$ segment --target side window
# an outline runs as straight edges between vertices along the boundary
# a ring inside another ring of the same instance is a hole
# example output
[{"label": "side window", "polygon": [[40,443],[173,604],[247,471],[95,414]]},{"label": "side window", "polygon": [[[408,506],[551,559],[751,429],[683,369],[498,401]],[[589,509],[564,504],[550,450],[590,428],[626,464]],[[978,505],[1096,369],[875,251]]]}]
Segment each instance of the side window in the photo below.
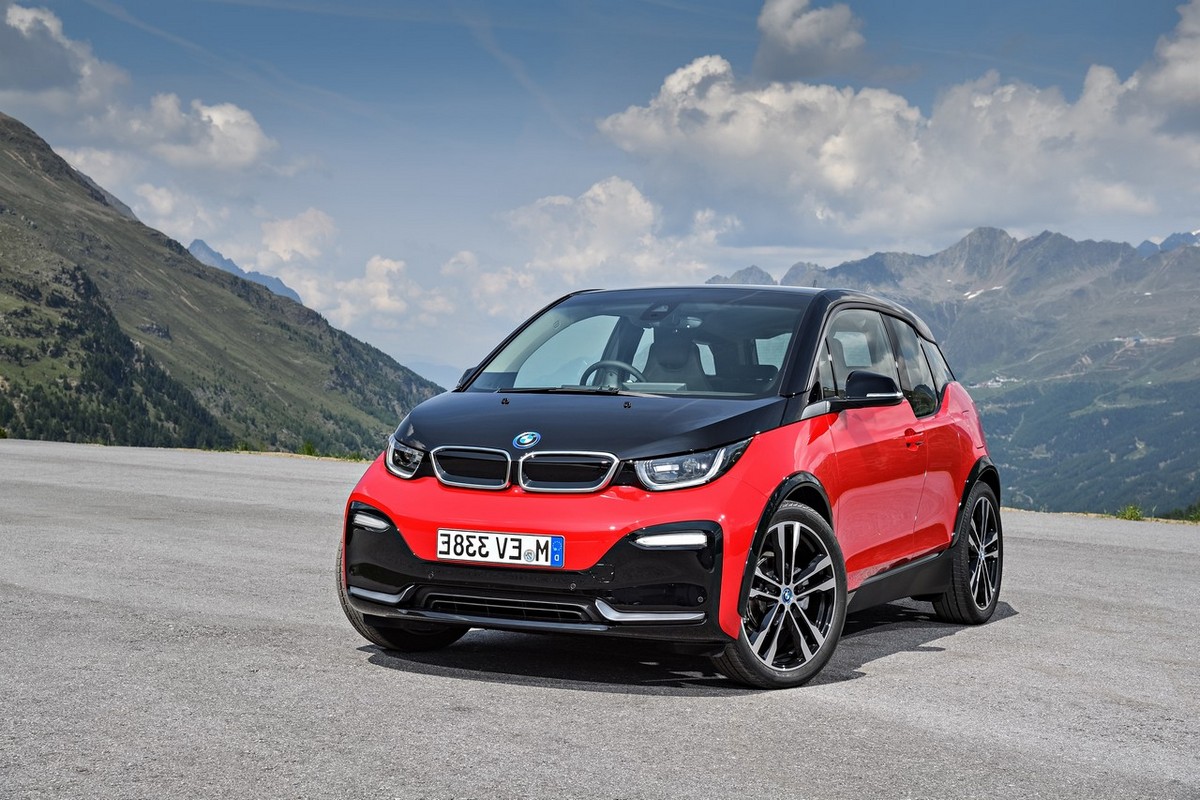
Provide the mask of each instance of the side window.
[{"label": "side window", "polygon": [[935,390],[940,398],[945,385],[955,380],[954,376],[938,346],[928,341],[922,340],[921,344],[933,374]]},{"label": "side window", "polygon": [[899,384],[899,376],[889,337],[886,333],[881,315],[873,310],[853,309],[838,313],[830,324],[826,337],[831,364],[833,383],[839,395],[844,395],[847,375],[856,370],[867,370],[890,377]]},{"label": "side window", "polygon": [[899,346],[901,382],[901,387],[916,416],[921,417],[934,413],[938,406],[938,396],[933,375],[928,365],[918,337],[914,329],[907,323],[901,320],[889,317],[888,322],[894,333]]}]

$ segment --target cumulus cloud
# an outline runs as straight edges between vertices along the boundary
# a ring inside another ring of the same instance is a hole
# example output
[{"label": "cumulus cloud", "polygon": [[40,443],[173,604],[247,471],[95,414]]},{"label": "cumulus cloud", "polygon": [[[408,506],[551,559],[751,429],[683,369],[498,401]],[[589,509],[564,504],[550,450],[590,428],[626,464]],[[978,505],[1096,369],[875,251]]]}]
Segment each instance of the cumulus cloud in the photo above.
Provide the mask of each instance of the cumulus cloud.
[{"label": "cumulus cloud", "polygon": [[861,54],[865,40],[860,32],[861,22],[844,3],[838,3],[828,7],[812,8],[810,0],[766,0],[758,18],[758,28],[762,37],[755,61],[755,71],[769,80],[786,80],[814,77],[853,64]]},{"label": "cumulus cloud", "polygon": [[275,141],[266,135],[250,112],[230,103],[207,105],[198,100],[191,101],[189,109],[184,111],[179,96],[167,93],[154,96],[148,108],[119,111],[108,115],[104,125],[114,134],[129,141],[145,144],[153,154],[172,166],[188,168],[243,169],[256,163],[277,146]]},{"label": "cumulus cloud", "polygon": [[1146,77],[1146,89],[1163,102],[1172,102],[1194,106],[1200,103],[1200,27],[1200,2],[1193,1],[1180,7],[1181,21],[1170,35],[1161,38],[1156,47],[1157,63]]},{"label": "cumulus cloud", "polygon": [[107,149],[88,147],[80,148],[59,148],[55,150],[76,169],[82,172],[106,189],[123,185],[126,181],[135,179],[143,170],[143,162],[129,153]]},{"label": "cumulus cloud", "polygon": [[628,180],[612,176],[593,185],[578,196],[547,196],[509,213],[508,221],[532,251],[530,259],[521,265],[497,269],[484,267],[472,253],[459,253],[441,269],[443,274],[459,278],[469,287],[474,303],[490,315],[518,320],[560,294],[586,287],[685,283],[705,280],[714,271],[712,256],[721,235],[738,227],[738,219],[706,209],[694,213],[690,228],[683,234],[664,234],[661,210]]},{"label": "cumulus cloud", "polygon": [[471,274],[479,269],[480,263],[478,255],[471,251],[464,250],[456,253],[440,268],[441,275],[449,277],[456,277]]},{"label": "cumulus cloud", "polygon": [[[1191,0],[1177,29],[1159,42],[1154,60],[1124,81],[1109,67],[1095,66],[1087,73],[1080,96],[1072,103],[1059,91],[1003,80],[994,72],[944,91],[928,115],[894,92],[871,88],[841,88],[798,81],[757,82],[738,78],[727,60],[717,56],[699,58],[668,76],[648,105],[630,107],[599,122],[600,131],[623,150],[645,161],[653,190],[714,207],[735,207],[759,228],[804,234],[940,233],[978,224],[1051,226],[1082,215],[1108,214],[1107,221],[1153,213],[1166,203],[1195,205],[1200,195],[1190,176],[1200,163],[1200,127],[1171,123],[1200,109],[1200,0]],[[805,3],[767,3],[762,15],[790,13],[790,19],[802,19]]]},{"label": "cumulus cloud", "polygon": [[439,290],[426,290],[408,275],[406,262],[375,255],[368,260],[361,277],[335,282],[339,305],[329,312],[330,318],[339,324],[348,325],[360,316],[371,314],[375,327],[411,327],[415,324],[432,324],[435,317],[451,313],[455,305]]},{"label": "cumulus cloud", "polygon": [[174,167],[192,170],[241,170],[263,162],[277,145],[263,130],[251,112],[231,103],[208,104],[193,99],[185,109],[178,95],[166,92],[153,97],[147,106],[130,105],[121,98],[119,90],[130,81],[125,71],[96,57],[88,44],[68,37],[59,17],[49,10],[8,4],[0,28],[0,105],[17,114],[30,107],[66,118],[92,134],[93,143],[102,139],[110,143],[109,150],[121,149],[141,161],[148,156]]},{"label": "cumulus cloud", "polygon": [[33,107],[64,113],[105,106],[117,88],[128,82],[128,74],[119,68],[95,57],[89,45],[69,38],[64,34],[61,19],[45,8],[29,8],[14,4],[6,7],[0,30],[0,104],[11,110]]},{"label": "cumulus cloud", "polygon": [[[376,254],[367,259],[360,273],[346,277],[325,253],[335,242],[338,230],[333,218],[321,209],[309,208],[293,217],[261,222],[261,245],[253,256],[245,260],[257,270],[276,275],[297,291],[305,305],[324,314],[337,326],[367,328],[376,332],[392,330],[411,330],[420,326],[435,327],[456,308],[451,295],[443,288],[426,286],[414,277],[405,261]],[[457,264],[463,271],[478,268],[478,260],[469,252],[457,254],[441,271],[443,275],[454,276]],[[250,248],[229,247],[231,253],[244,252]]]},{"label": "cumulus cloud", "polygon": [[510,213],[509,219],[514,228],[534,244],[534,258],[526,266],[537,272],[555,275],[569,283],[577,283],[598,268],[619,265],[613,262],[624,260],[628,268],[639,270],[646,266],[639,259],[627,260],[631,243],[648,243],[657,224],[658,211],[630,182],[617,178],[610,178],[594,185],[578,197],[556,196],[546,197]]},{"label": "cumulus cloud", "polygon": [[792,211],[792,215],[825,220],[840,214],[854,216],[867,201],[878,203],[881,193],[894,193],[921,158],[918,138],[927,121],[900,96],[881,90],[854,90],[797,82],[750,86],[737,81],[729,61],[715,55],[697,59],[666,78],[658,95],[645,107],[632,107],[599,123],[602,131],[623,150],[656,162],[656,168],[667,170],[666,178],[689,182],[688,195],[694,188],[707,193],[706,200],[717,201],[728,189],[745,198],[767,198],[770,205]]},{"label": "cumulus cloud", "polygon": [[260,255],[260,262],[288,262],[298,259],[313,261],[321,256],[323,247],[336,235],[337,229],[333,219],[327,213],[312,207],[292,218],[271,220],[262,223],[263,243],[265,249]]},{"label": "cumulus cloud", "polygon": [[410,275],[406,261],[374,255],[366,263],[361,274],[347,279],[337,278],[328,271],[309,266],[287,265],[280,270],[281,277],[299,293],[306,305],[323,313],[336,325],[344,328],[362,323],[376,331],[397,329],[410,330],[420,327],[432,328],[444,323],[444,317],[454,312],[456,305],[443,289],[424,287]]},{"label": "cumulus cloud", "polygon": [[195,238],[204,238],[222,230],[232,216],[230,210],[223,206],[214,208],[193,194],[175,187],[155,185],[144,181],[136,186],[134,199],[131,204],[133,210],[140,220],[179,241],[186,243]]}]

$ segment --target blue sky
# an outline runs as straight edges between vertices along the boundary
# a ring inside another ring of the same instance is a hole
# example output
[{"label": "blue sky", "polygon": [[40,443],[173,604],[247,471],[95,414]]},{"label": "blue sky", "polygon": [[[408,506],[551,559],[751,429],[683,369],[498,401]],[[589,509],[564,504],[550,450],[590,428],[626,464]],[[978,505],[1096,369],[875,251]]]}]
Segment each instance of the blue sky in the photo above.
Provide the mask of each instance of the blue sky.
[{"label": "blue sky", "polygon": [[279,275],[331,321],[405,361],[469,365],[526,314],[564,291],[589,286],[692,282],[754,263],[779,277],[797,260],[831,265],[878,250],[937,251],[980,224],[1002,227],[1019,236],[1052,229],[1073,237],[1140,241],[1200,225],[1200,2],[893,2],[646,0],[642,2],[387,2],[383,0],[44,0],[0,1],[0,109],[30,124],[69,160],[131,205],[141,219],[185,243],[200,237],[245,268]]}]

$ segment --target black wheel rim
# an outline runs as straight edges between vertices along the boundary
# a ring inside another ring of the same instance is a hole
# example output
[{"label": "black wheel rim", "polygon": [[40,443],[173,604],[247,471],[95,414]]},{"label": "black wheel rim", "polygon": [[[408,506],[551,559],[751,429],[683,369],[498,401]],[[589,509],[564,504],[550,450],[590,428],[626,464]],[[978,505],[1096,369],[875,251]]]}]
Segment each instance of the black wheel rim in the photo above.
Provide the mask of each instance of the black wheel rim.
[{"label": "black wheel rim", "polygon": [[784,521],[771,526],[757,553],[743,627],[750,649],[758,660],[771,669],[783,671],[797,670],[808,663],[820,652],[831,632],[837,594],[837,579],[833,561],[822,541],[812,529],[797,521]]},{"label": "black wheel rim", "polygon": [[1001,540],[998,517],[989,497],[980,497],[972,509],[968,539],[969,550],[968,555],[969,586],[974,604],[980,610],[987,610],[995,599],[1000,573]]}]

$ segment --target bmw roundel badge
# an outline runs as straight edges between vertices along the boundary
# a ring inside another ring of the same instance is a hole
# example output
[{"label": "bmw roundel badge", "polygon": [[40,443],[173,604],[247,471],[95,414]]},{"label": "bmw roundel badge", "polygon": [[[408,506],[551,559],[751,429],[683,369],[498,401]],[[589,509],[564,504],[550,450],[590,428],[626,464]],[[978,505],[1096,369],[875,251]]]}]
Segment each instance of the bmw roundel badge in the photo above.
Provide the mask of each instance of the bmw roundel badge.
[{"label": "bmw roundel badge", "polygon": [[541,436],[538,432],[532,431],[527,431],[516,436],[513,441],[513,445],[519,449],[528,449],[536,445],[540,441]]}]

